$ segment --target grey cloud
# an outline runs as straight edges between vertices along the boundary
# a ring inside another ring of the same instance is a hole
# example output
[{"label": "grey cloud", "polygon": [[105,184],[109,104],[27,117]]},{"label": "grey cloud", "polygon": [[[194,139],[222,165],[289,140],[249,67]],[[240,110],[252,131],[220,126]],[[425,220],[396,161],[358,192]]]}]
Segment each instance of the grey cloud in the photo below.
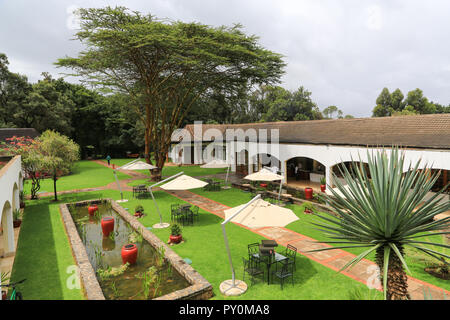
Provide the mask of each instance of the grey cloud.
[{"label": "grey cloud", "polygon": [[215,26],[242,23],[246,32],[260,37],[261,44],[269,49],[283,54],[288,64],[282,85],[292,91],[302,86],[310,90],[314,99],[322,109],[330,105],[337,105],[347,114],[358,116],[370,116],[376,97],[384,86],[392,91],[399,87],[404,92],[420,87],[431,100],[445,104],[450,104],[450,46],[448,39],[450,3],[445,1],[430,2],[406,0],[365,1],[349,0],[337,1],[259,0],[212,0],[94,1],[4,1],[0,1],[0,52],[6,52],[11,62],[10,70],[26,74],[32,82],[38,80],[42,71],[47,71],[58,77],[61,71],[52,65],[58,57],[75,55],[82,48],[79,43],[70,40],[74,31],[67,28],[67,8],[74,5],[81,7],[93,7],[122,5],[134,10],[151,13],[160,18],[188,21],[197,21]]}]

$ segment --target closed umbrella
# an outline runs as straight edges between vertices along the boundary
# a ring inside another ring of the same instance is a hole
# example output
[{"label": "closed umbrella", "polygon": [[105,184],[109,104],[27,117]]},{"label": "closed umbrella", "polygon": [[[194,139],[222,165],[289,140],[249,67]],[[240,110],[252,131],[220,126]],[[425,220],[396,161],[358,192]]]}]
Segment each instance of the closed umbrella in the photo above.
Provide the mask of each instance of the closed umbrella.
[{"label": "closed umbrella", "polygon": [[282,184],[282,180],[285,178],[282,176],[277,174],[272,172],[272,171],[265,168],[264,168],[259,171],[255,173],[250,174],[244,177],[244,179],[254,181],[275,181],[280,180],[280,186],[278,198],[278,203],[280,200],[281,196]]}]

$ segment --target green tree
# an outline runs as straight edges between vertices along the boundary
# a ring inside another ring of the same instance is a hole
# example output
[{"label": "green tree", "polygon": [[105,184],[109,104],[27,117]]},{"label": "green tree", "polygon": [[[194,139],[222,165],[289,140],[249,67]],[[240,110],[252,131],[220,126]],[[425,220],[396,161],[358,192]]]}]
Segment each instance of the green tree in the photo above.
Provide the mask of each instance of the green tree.
[{"label": "green tree", "polygon": [[321,221],[316,223],[330,240],[325,242],[335,246],[330,248],[315,250],[319,251],[343,248],[369,248],[342,267],[340,271],[356,264],[372,252],[376,252],[376,262],[381,271],[381,279],[383,284],[385,299],[392,300],[402,300],[408,298],[406,271],[410,272],[405,261],[405,247],[408,246],[425,253],[435,258],[450,258],[445,253],[434,250],[433,247],[441,247],[449,249],[450,245],[428,241],[421,241],[424,236],[430,237],[434,235],[449,234],[448,228],[450,227],[450,217],[434,221],[435,216],[450,209],[450,201],[440,203],[439,195],[447,188],[447,186],[430,198],[425,198],[438,178],[440,173],[431,174],[427,168],[419,171],[420,161],[403,174],[405,159],[397,148],[393,148],[388,156],[386,150],[372,154],[368,153],[368,171],[357,162],[352,162],[350,171],[344,166],[339,167],[346,183],[334,179],[338,190],[330,189],[332,196],[324,195],[337,218],[331,213],[315,213]]},{"label": "green tree", "polygon": [[393,110],[398,111],[402,111],[404,107],[404,101],[403,103],[404,96],[400,89],[397,88],[394,92],[392,92],[390,99],[391,100],[391,104],[390,106]]},{"label": "green tree", "polygon": [[267,110],[262,115],[261,119],[263,122],[284,121],[312,120],[317,119],[321,119],[322,115],[316,104],[311,100],[311,92],[306,89],[302,86],[294,92],[291,92],[281,87],[277,86],[278,87],[272,87],[266,88],[267,92],[266,91],[264,99],[261,103],[266,106],[260,110]]},{"label": "green tree", "polygon": [[414,108],[413,106],[407,105],[403,110],[399,111],[394,111],[392,112],[392,116],[412,115],[416,115],[419,114]]},{"label": "green tree", "polygon": [[72,111],[74,107],[73,100],[57,87],[64,81],[62,79],[56,80],[51,78],[50,74],[43,73],[44,79],[32,85],[32,91],[29,92],[22,105],[15,110],[14,116],[16,125],[20,127],[35,128],[38,132],[42,132],[48,129],[56,130],[64,134],[69,134],[72,130],[70,120]]},{"label": "green tree", "polygon": [[27,77],[19,74],[10,72],[8,68],[9,62],[5,54],[0,53],[0,126],[5,127],[17,127],[16,113],[26,103],[26,99],[32,90],[32,86],[28,82]]},{"label": "green tree", "polygon": [[[240,25],[229,27],[213,27],[196,23],[186,23],[179,21],[159,20],[153,16],[129,11],[124,7],[79,9],[81,28],[75,37],[87,46],[76,58],[68,58],[58,59],[57,66],[71,68],[86,81],[98,86],[125,93],[130,97],[129,108],[137,114],[145,130],[145,159],[150,163],[150,147],[154,148],[156,166],[161,170],[171,143],[171,134],[181,123],[195,101],[209,92],[214,91],[232,93],[245,87],[249,88],[261,83],[277,83],[282,74],[285,64],[279,55],[263,48],[257,43],[257,37],[244,35]],[[161,177],[159,172],[156,178]]]},{"label": "green tree", "polygon": [[54,200],[57,201],[57,194],[56,183],[58,176],[69,173],[73,165],[73,163],[79,159],[79,146],[66,136],[62,135],[55,131],[51,130],[47,130],[37,139],[39,142],[39,147],[38,151],[42,155],[41,160],[41,164],[42,168],[52,175],[54,186]]},{"label": "green tree", "polygon": [[392,108],[392,104],[391,95],[389,92],[388,88],[384,87],[377,99],[376,100],[376,105],[373,110],[373,117],[381,117],[388,116],[391,114],[390,109]]},{"label": "green tree", "polygon": [[40,183],[41,177],[40,173],[43,169],[43,161],[39,146],[40,142],[36,139],[33,139],[29,137],[20,137],[14,136],[11,138],[7,138],[5,142],[0,142],[0,154],[12,156],[20,155],[21,159],[22,169],[27,177],[31,180],[31,200],[38,199],[37,193],[40,189]]},{"label": "green tree", "polygon": [[418,88],[409,92],[408,91],[407,97],[405,100],[406,105],[414,107],[415,110],[420,114],[426,114],[435,113],[436,111],[436,107],[431,103],[428,100],[423,94],[423,91]]}]

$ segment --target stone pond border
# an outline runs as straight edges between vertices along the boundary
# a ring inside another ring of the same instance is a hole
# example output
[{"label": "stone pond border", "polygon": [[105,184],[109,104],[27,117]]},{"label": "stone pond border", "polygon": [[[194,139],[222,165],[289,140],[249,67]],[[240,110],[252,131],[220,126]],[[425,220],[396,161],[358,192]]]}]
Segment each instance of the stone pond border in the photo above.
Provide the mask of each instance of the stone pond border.
[{"label": "stone pond border", "polygon": [[[213,294],[212,286],[209,282],[187,263],[167,245],[145,227],[134,217],[112,199],[106,198],[105,199],[81,201],[69,204],[78,205],[85,205],[93,203],[100,203],[105,201],[109,201],[113,209],[138,232],[142,234],[143,238],[156,249],[163,246],[165,250],[165,259],[191,284],[188,288],[181,289],[157,298],[153,300],[203,300],[211,298]],[[68,208],[69,203],[60,204],[60,211],[64,224],[65,229],[69,239],[73,256],[79,268],[80,281],[84,295],[89,300],[105,300],[104,296],[98,281],[94,270],[88,258],[86,249],[79,235],[74,222]]]}]

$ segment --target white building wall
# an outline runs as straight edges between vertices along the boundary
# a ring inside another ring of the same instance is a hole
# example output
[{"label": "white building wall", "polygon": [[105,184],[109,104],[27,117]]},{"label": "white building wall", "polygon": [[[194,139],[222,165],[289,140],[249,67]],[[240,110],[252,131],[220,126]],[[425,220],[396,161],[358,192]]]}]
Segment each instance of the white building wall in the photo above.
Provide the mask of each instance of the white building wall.
[{"label": "white building wall", "polygon": [[[346,146],[320,145],[296,144],[287,144],[271,145],[263,143],[256,143],[250,142],[255,145],[248,149],[253,152],[248,156],[255,156],[259,153],[269,153],[281,161],[281,170],[286,173],[286,161],[296,157],[306,157],[317,161],[326,167],[326,174],[327,184],[331,183],[331,168],[338,163],[349,161],[358,161],[367,162],[368,150],[369,153],[383,150],[383,148],[373,148]],[[422,169],[425,165],[430,168],[450,170],[450,150],[414,149],[403,149],[405,156],[405,164],[404,171],[407,171],[410,163],[413,167],[420,158]],[[390,152],[390,148],[384,148],[388,153]],[[227,145],[227,154],[229,149],[229,142]],[[232,171],[236,170],[232,165]]]},{"label": "white building wall", "polygon": [[7,163],[0,171],[0,224],[3,230],[3,239],[4,255],[9,255],[15,252],[13,217],[12,213],[14,209],[19,209],[20,207],[19,192],[23,186],[21,168],[21,156],[16,156]]},{"label": "white building wall", "polygon": [[7,163],[0,171],[0,223],[3,229],[3,238],[5,245],[5,253],[13,252],[15,251],[14,244],[14,233],[12,221],[12,213],[14,209],[18,209],[20,204],[19,197],[19,186],[23,185],[22,181],[21,166],[21,156],[16,156]]}]

